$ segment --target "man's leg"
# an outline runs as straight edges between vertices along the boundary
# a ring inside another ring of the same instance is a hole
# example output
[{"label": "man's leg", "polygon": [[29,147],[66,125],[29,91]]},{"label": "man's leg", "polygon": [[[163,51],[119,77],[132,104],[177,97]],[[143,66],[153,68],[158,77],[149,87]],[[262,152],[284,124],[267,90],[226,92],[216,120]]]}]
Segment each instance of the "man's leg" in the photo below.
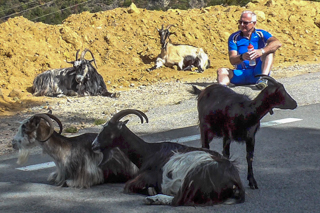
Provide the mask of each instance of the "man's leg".
[{"label": "man's leg", "polygon": [[233,76],[233,70],[229,68],[219,68],[217,71],[217,79],[218,83],[224,85],[228,85],[230,84],[230,80]]},{"label": "man's leg", "polygon": [[271,70],[274,60],[274,53],[271,53],[267,55],[261,57],[262,63],[262,74],[269,75],[270,75]]},{"label": "man's leg", "polygon": [[[274,58],[274,54],[272,53],[269,54],[262,57],[261,58],[262,63],[261,68],[261,74],[268,75],[272,74],[271,73],[271,69],[273,64]],[[266,79],[259,79],[256,84],[256,86],[257,88],[262,90],[263,89],[266,87],[267,87],[268,83]]]}]

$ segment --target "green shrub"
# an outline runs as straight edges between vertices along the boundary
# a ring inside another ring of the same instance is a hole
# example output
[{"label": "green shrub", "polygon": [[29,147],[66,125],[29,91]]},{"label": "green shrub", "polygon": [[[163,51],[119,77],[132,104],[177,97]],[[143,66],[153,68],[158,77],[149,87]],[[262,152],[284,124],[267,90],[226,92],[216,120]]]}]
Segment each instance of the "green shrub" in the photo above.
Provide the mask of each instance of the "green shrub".
[{"label": "green shrub", "polygon": [[78,131],[77,127],[73,126],[71,126],[66,128],[63,130],[67,133],[77,133]]},{"label": "green shrub", "polygon": [[101,125],[105,123],[105,120],[101,119],[97,119],[94,121],[94,125]]}]

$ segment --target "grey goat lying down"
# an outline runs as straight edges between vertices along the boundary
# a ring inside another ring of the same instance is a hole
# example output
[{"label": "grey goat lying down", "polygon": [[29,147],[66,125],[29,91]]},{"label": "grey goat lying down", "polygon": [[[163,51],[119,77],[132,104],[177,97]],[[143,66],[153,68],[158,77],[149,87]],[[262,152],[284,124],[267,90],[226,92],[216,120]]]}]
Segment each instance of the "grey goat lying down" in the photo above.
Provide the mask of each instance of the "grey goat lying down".
[{"label": "grey goat lying down", "polygon": [[[91,148],[92,141],[97,137],[98,133],[86,133],[72,137],[66,137],[61,135],[62,129],[62,125],[59,119],[50,113],[45,113],[41,114],[36,114],[29,118],[22,121],[18,131],[12,141],[13,148],[19,150],[19,155],[17,163],[21,164],[27,161],[29,154],[29,148],[39,145],[42,149],[43,153],[48,154],[53,160],[56,166],[56,171],[49,175],[48,180],[59,186],[66,186],[80,188],[88,188],[94,185],[109,182],[124,182],[134,177],[137,173],[138,169],[118,147],[102,152],[93,152]],[[59,133],[54,131],[54,125],[51,119],[55,120],[59,125],[60,129]]]},{"label": "grey goat lying down", "polygon": [[[81,54],[80,59],[78,55],[80,50],[76,52],[76,61],[66,62],[74,65],[72,67],[57,69],[48,70],[36,76],[33,82],[33,96],[49,96],[53,97],[68,96],[96,96],[98,95],[116,98],[119,97],[119,93],[112,93],[108,92],[106,85],[102,76],[98,72],[95,67],[91,64],[93,61],[96,67],[95,59],[92,52],[88,49],[85,49]],[[91,53],[92,59],[90,60],[84,59],[87,52]]]},{"label": "grey goat lying down", "polygon": [[144,200],[148,204],[168,204],[176,206],[181,205],[211,205],[219,203],[231,204],[244,202],[245,198],[245,192],[237,169],[233,162],[214,151],[206,149],[191,147],[176,143],[171,142],[147,143],[128,129],[126,125],[127,121],[120,121],[125,115],[134,114],[138,116],[143,124],[144,118],[148,123],[148,118],[143,112],[133,109],[127,109],[116,114],[106,123],[101,131],[92,144],[92,149],[98,152],[113,149],[118,146],[140,170],[136,177],[126,182],[124,191],[128,193],[140,193],[150,195]]}]

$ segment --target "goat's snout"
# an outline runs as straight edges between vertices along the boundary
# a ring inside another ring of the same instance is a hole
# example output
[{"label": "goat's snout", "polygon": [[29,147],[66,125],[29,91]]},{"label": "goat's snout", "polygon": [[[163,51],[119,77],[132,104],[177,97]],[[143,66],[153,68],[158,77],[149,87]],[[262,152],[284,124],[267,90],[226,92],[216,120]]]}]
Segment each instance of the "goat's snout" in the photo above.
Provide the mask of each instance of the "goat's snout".
[{"label": "goat's snout", "polygon": [[285,100],[284,106],[282,107],[285,107],[280,109],[292,109],[292,110],[296,108],[297,108],[297,103],[288,93],[287,96]]},{"label": "goat's snout", "polygon": [[84,77],[83,75],[76,75],[76,78],[75,79],[77,83],[81,83],[83,81]]},{"label": "goat's snout", "polygon": [[19,148],[19,144],[18,146],[19,142],[17,140],[13,139],[11,143],[12,143],[12,145],[13,149],[18,150]]}]

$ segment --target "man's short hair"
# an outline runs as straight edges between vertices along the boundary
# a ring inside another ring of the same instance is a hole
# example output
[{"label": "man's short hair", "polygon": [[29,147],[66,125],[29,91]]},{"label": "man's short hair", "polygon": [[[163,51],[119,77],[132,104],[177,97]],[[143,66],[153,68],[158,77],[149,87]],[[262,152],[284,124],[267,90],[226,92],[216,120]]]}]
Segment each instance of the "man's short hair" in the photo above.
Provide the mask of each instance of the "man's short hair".
[{"label": "man's short hair", "polygon": [[254,12],[247,10],[246,10],[242,12],[241,16],[242,18],[242,15],[248,13],[249,15],[250,13],[252,17],[251,20],[252,22],[256,22],[257,20],[257,16]]}]

